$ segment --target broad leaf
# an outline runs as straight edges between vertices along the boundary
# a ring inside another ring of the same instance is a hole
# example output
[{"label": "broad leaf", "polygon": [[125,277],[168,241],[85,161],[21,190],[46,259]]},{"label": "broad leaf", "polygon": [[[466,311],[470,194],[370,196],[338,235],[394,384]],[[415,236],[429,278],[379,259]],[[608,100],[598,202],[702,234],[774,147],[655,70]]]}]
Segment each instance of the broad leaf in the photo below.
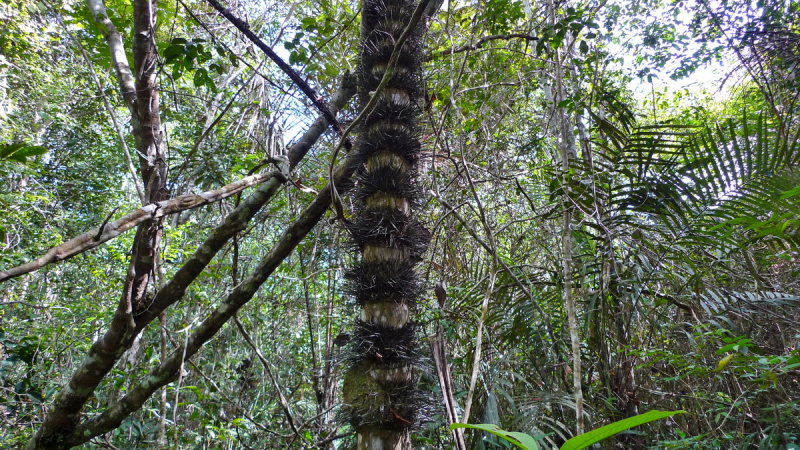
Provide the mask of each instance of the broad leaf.
[{"label": "broad leaf", "polygon": [[652,421],[668,417],[673,415],[685,413],[682,409],[678,411],[652,411],[619,421],[610,424],[575,437],[567,441],[561,448],[561,450],[580,450],[588,447],[602,440],[629,429]]},{"label": "broad leaf", "polygon": [[539,447],[534,438],[527,434],[518,432],[512,432],[503,430],[492,424],[471,424],[455,423],[450,426],[450,431],[459,428],[467,428],[478,429],[495,435],[507,441],[512,443],[521,448],[528,450],[538,450]]},{"label": "broad leaf", "polygon": [[721,372],[735,356],[734,354],[730,354],[720,360],[717,366],[716,371],[717,372]]},{"label": "broad leaf", "polygon": [[13,144],[0,147],[0,159],[5,159],[9,161],[14,161],[22,163],[27,163],[27,157],[41,155],[47,153],[47,149],[41,146],[28,146],[19,143],[17,144]]}]

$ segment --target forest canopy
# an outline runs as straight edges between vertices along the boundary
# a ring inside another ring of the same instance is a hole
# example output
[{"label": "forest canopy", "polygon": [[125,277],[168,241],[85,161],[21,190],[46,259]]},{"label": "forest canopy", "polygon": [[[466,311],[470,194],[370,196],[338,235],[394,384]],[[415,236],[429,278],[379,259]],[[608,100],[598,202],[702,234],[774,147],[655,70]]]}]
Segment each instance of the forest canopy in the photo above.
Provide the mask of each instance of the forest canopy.
[{"label": "forest canopy", "polygon": [[800,449],[800,3],[789,0],[561,0],[422,1],[10,0],[0,4],[0,448],[227,448],[424,449],[582,448],[577,442],[609,449]]}]

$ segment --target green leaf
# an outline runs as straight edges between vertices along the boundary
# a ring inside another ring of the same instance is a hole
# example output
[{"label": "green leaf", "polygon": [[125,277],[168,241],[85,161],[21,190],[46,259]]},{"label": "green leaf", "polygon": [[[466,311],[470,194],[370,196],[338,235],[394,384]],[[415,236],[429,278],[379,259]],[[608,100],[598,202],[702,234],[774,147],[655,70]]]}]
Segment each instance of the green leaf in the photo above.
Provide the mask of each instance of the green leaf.
[{"label": "green leaf", "polygon": [[44,400],[40,393],[29,389],[27,393],[28,397],[36,403],[40,404],[44,402]]},{"label": "green leaf", "polygon": [[41,146],[28,146],[24,144],[18,143],[0,147],[0,159],[22,163],[27,163],[27,157],[32,156],[40,155],[47,153],[47,149]]},{"label": "green leaf", "polygon": [[205,85],[207,85],[210,80],[207,70],[205,68],[201,68],[196,71],[194,75],[193,82],[195,87],[199,87]]},{"label": "green leaf", "polygon": [[683,410],[675,411],[654,411],[656,410],[615,422],[572,438],[562,445],[561,450],[580,450],[588,447],[602,440],[629,429],[652,421],[669,417],[673,415],[685,413]]},{"label": "green leaf", "polygon": [[313,29],[316,25],[316,18],[314,17],[307,17],[300,20],[303,28],[307,30],[309,30]]},{"label": "green leaf", "polygon": [[226,72],[225,71],[224,67],[222,67],[222,65],[215,63],[211,63],[213,64],[210,64],[209,68],[215,71],[217,74],[222,75]]},{"label": "green leaf", "polygon": [[173,60],[178,59],[179,56],[183,55],[185,49],[184,45],[171,44],[163,51],[162,56],[166,59]]},{"label": "green leaf", "polygon": [[518,432],[511,432],[503,430],[492,424],[471,424],[455,423],[450,426],[450,431],[459,428],[465,428],[478,429],[490,433],[510,442],[523,449],[530,450],[538,450],[539,448],[534,438],[527,434]]},{"label": "green leaf", "polygon": [[720,360],[717,366],[716,371],[716,372],[720,372],[727,366],[730,361],[734,358],[735,354],[730,354]]},{"label": "green leaf", "polygon": [[325,74],[331,77],[336,77],[339,73],[339,68],[332,64],[326,64],[324,70]]},{"label": "green leaf", "polygon": [[0,148],[0,158],[4,159],[21,148],[24,147],[24,144],[10,144],[12,145],[8,145],[1,147]]},{"label": "green leaf", "polygon": [[245,420],[246,419],[239,418],[235,418],[232,422],[232,424],[236,427],[238,427],[242,428],[246,427],[247,423]]},{"label": "green leaf", "polygon": [[40,146],[27,146],[22,148],[15,152],[14,151],[13,157],[25,157],[41,155],[47,153],[47,148]]},{"label": "green leaf", "polygon": [[781,195],[781,199],[784,199],[789,198],[795,196],[800,196],[800,186],[798,186],[794,188],[785,192]]}]

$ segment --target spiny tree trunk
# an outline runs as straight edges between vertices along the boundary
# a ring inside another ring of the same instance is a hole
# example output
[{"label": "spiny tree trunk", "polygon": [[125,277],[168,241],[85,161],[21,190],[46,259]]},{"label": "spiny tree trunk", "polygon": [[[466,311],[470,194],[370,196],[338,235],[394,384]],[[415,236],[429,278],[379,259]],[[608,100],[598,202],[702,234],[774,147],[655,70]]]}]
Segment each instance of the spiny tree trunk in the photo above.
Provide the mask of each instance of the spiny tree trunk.
[{"label": "spiny tree trunk", "polygon": [[[420,71],[420,30],[419,25],[401,48],[397,65],[389,82],[382,91],[377,105],[364,121],[354,155],[360,163],[356,178],[354,221],[348,225],[361,259],[348,273],[348,290],[361,308],[361,316],[356,320],[349,350],[349,367],[345,375],[343,391],[346,417],[357,432],[358,450],[411,449],[410,430],[417,421],[421,397],[416,388],[418,349],[411,314],[420,291],[415,266],[428,245],[429,233],[414,217],[419,190],[415,180],[420,147],[417,124],[422,95]],[[360,52],[359,97],[363,109],[376,90],[387,68],[396,42],[410,22],[416,5],[413,0],[365,0],[362,12],[362,44]]]}]

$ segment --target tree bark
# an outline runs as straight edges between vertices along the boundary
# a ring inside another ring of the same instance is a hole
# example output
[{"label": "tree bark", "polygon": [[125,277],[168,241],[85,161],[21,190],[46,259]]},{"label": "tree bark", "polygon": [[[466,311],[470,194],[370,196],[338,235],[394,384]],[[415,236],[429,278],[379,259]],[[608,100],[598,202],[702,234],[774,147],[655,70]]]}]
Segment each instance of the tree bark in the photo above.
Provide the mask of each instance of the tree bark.
[{"label": "tree bark", "polygon": [[355,323],[348,351],[350,365],[345,374],[343,387],[344,411],[357,434],[357,448],[361,450],[402,450],[411,448],[410,431],[417,421],[420,395],[416,389],[418,350],[411,314],[420,292],[415,267],[428,245],[429,233],[414,217],[416,199],[419,194],[415,178],[420,145],[417,134],[417,120],[423,100],[420,72],[421,27],[416,26],[428,1],[424,1],[418,6],[411,0],[382,1],[366,0],[362,10],[362,42],[358,84],[363,121],[353,155],[358,165],[355,198],[357,204],[353,222],[347,226],[360,252],[360,262],[348,272],[349,292],[361,306],[361,316]]}]

